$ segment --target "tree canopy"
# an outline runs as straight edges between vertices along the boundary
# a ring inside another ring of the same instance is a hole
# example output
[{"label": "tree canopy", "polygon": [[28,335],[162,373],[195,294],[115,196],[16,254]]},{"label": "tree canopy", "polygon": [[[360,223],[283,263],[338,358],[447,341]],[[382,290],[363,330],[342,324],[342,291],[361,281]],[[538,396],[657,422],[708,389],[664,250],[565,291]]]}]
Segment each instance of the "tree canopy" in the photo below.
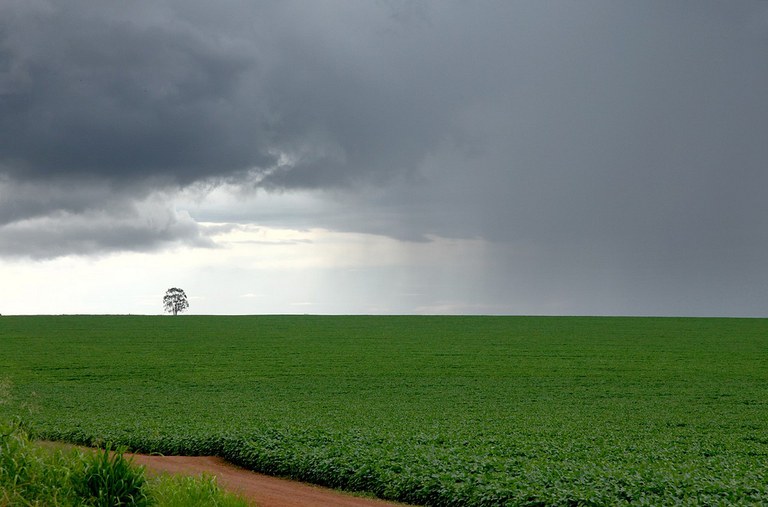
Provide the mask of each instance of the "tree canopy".
[{"label": "tree canopy", "polygon": [[174,316],[187,309],[189,305],[187,297],[185,293],[182,289],[173,287],[167,290],[163,299],[163,303],[165,311],[174,315]]}]

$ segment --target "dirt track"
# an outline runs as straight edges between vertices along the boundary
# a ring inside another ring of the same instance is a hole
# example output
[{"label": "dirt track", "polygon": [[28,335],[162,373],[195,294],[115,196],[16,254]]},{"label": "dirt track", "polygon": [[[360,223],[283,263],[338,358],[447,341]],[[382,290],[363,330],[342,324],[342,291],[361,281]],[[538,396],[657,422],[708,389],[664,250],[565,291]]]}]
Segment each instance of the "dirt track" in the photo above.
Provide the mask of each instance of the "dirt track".
[{"label": "dirt track", "polygon": [[219,457],[158,456],[125,454],[126,457],[133,457],[133,462],[147,467],[149,472],[166,472],[176,474],[198,475],[204,472],[217,477],[219,485],[229,491],[235,492],[255,503],[260,507],[374,507],[401,506],[405,505],[348,495],[329,489],[255,473],[234,466]]}]

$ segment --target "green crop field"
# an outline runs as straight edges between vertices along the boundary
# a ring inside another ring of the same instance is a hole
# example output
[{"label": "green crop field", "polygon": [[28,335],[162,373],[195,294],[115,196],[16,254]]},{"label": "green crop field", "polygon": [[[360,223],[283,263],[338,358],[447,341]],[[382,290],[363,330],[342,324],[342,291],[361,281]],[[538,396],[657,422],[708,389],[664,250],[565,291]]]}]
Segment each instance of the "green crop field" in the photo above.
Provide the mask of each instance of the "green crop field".
[{"label": "green crop field", "polygon": [[69,317],[0,317],[0,419],[20,416],[39,437],[91,444],[110,442],[146,452],[216,454],[252,469],[419,504],[438,505],[768,505],[768,319],[501,317],[339,317],[302,316],[206,317],[73,316]]}]

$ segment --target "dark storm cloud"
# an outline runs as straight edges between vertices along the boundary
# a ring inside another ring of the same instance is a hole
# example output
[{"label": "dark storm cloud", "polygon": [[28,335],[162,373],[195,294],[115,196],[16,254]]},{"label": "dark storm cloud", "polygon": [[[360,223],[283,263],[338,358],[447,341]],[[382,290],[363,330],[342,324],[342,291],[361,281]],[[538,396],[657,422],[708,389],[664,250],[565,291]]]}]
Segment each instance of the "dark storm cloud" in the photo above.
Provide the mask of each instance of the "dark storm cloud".
[{"label": "dark storm cloud", "polygon": [[357,178],[413,169],[440,134],[441,111],[452,94],[417,67],[430,65],[429,55],[400,56],[415,49],[397,41],[398,34],[387,31],[398,25],[391,9],[366,6],[280,2],[201,4],[182,2],[81,3],[9,2],[2,7],[0,53],[0,161],[4,173],[16,180],[42,180],[51,176],[105,180],[117,186],[139,182],[186,185],[200,180],[242,176],[245,172],[270,172],[265,185],[288,188],[345,185]]},{"label": "dark storm cloud", "polygon": [[[118,210],[134,199],[144,199],[157,190],[228,181],[276,189],[346,187],[364,181],[386,182],[391,174],[413,170],[438,134],[428,96],[422,101],[405,86],[392,87],[398,78],[372,60],[371,44],[364,41],[370,29],[384,33],[396,14],[390,7],[344,9],[332,4],[322,7],[283,2],[235,3],[154,2],[106,3],[5,2],[0,8],[0,191],[5,197],[0,205],[0,225],[49,215],[80,216]],[[93,241],[108,250],[122,245],[98,238],[95,227]],[[155,244],[153,231],[147,230],[147,245]]]},{"label": "dark storm cloud", "polygon": [[9,1],[0,5],[0,187],[7,198],[0,206],[0,224],[62,212],[75,214],[110,209],[132,199],[143,199],[156,190],[227,181],[276,189],[350,187],[362,182],[386,183],[392,175],[413,172],[442,134],[447,100],[457,100],[456,92],[444,93],[419,66],[431,64],[427,55],[408,56],[420,41],[397,42],[401,29],[415,23],[421,31],[420,8],[400,8],[396,5],[312,4],[284,2],[224,2],[216,5],[194,2],[66,3]]},{"label": "dark storm cloud", "polygon": [[16,179],[39,180],[54,176],[71,178],[90,177],[119,183],[150,179],[185,184],[211,175],[226,174],[269,163],[258,131],[265,118],[255,106],[246,111],[236,101],[239,87],[254,65],[253,58],[237,47],[229,47],[221,38],[176,19],[172,13],[144,2],[120,4],[12,2],[2,6],[0,56],[3,68],[0,89],[0,160],[5,173]]},{"label": "dark storm cloud", "polygon": [[[0,161],[3,173],[14,181],[45,181],[50,177],[91,180],[138,192],[142,183],[186,185],[203,180],[244,176],[273,188],[344,186],[364,181],[386,182],[394,175],[414,173],[435,151],[450,149],[472,181],[518,179],[556,194],[580,176],[596,179],[605,175],[662,172],[662,163],[678,163],[670,172],[696,171],[701,159],[714,166],[765,156],[754,147],[764,133],[765,101],[759,85],[765,77],[764,26],[753,19],[765,11],[763,3],[737,3],[735,7],[703,2],[672,6],[657,2],[553,4],[498,2],[480,7],[456,3],[382,2],[378,4],[266,2],[153,2],[105,3],[5,2],[2,8],[0,54]],[[739,134],[723,137],[732,127]]]}]

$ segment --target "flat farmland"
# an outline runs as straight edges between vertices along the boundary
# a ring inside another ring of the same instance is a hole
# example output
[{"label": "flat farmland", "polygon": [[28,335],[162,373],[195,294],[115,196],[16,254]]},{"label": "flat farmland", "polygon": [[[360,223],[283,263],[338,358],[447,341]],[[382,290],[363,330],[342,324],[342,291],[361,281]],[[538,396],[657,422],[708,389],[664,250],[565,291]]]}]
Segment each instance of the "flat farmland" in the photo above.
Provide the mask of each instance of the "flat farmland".
[{"label": "flat farmland", "polygon": [[751,505],[768,504],[768,319],[533,317],[315,316],[172,317],[120,316],[0,317],[0,418],[21,417],[38,437],[91,445],[109,442],[143,452],[221,456],[246,468],[350,490],[366,491],[384,498],[425,505]]}]

